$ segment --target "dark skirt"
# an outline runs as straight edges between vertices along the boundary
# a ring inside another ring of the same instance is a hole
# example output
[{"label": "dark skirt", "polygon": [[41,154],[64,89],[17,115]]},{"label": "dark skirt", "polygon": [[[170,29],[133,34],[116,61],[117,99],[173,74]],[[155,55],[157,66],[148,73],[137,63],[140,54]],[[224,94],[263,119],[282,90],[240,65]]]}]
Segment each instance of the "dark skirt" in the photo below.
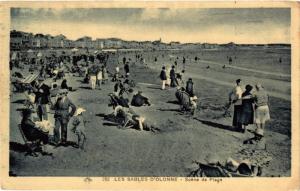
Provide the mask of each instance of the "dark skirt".
[{"label": "dark skirt", "polygon": [[254,112],[252,111],[242,111],[241,120],[241,124],[246,125],[253,124],[254,120],[253,121],[254,117]]},{"label": "dark skirt", "polygon": [[234,105],[234,110],[233,121],[232,126],[235,127],[241,127],[241,123],[242,109],[242,105]]}]

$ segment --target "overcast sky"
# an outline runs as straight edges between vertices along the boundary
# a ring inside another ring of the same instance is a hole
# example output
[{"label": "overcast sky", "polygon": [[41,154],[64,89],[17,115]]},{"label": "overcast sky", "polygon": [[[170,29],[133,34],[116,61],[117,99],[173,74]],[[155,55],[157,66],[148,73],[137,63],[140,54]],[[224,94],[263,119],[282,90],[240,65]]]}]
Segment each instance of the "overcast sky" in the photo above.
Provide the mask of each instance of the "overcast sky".
[{"label": "overcast sky", "polygon": [[15,8],[11,10],[11,29],[20,30],[27,32],[48,34],[55,35],[62,34],[66,36],[70,39],[75,40],[83,36],[89,36],[94,39],[99,38],[107,38],[114,37],[121,38],[125,40],[135,40],[139,41],[150,40],[155,40],[162,38],[163,42],[177,41],[184,42],[192,42],[225,43],[231,42],[240,43],[290,43],[290,9],[269,9],[264,8],[246,9],[159,9],[155,8],[151,9],[131,9],[127,8],[105,9],[26,9]]}]

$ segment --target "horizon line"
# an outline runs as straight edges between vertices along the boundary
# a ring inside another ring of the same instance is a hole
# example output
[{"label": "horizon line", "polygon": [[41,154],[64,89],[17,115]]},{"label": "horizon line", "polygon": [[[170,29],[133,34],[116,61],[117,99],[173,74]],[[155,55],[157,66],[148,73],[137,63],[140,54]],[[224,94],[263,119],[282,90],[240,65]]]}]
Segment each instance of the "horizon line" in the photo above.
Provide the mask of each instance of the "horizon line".
[{"label": "horizon line", "polygon": [[165,42],[160,39],[152,40],[126,40],[119,37],[93,37],[86,35],[80,37],[75,40],[69,39],[66,35],[62,34],[55,35],[51,34],[40,33],[36,33],[25,31],[18,30],[14,29],[10,29],[10,32],[15,31],[17,32],[30,33],[34,35],[41,34],[46,36],[47,35],[51,35],[49,36],[54,37],[62,35],[66,37],[66,40],[74,41],[74,42],[84,37],[88,37],[92,39],[92,41],[95,41],[99,39],[103,40],[112,39],[118,39],[118,40],[130,42],[130,41],[141,42],[151,42],[160,41],[161,43],[168,44],[175,42],[181,44],[216,44],[220,45],[224,44],[228,44],[232,43],[238,45],[243,45],[247,44],[252,45],[256,45],[277,44],[291,45],[291,43],[283,42],[262,43],[238,43],[233,41],[221,43],[222,42],[198,42],[200,41],[194,42],[182,42],[174,40],[169,42]]}]

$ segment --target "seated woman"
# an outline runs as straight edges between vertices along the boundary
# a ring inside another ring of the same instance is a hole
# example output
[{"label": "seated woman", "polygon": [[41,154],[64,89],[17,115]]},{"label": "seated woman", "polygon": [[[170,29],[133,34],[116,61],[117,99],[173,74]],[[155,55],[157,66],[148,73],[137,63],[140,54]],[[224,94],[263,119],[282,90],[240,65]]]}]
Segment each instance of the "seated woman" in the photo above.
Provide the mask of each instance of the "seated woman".
[{"label": "seated woman", "polygon": [[138,91],[138,93],[133,96],[131,103],[132,106],[140,107],[141,106],[147,106],[145,105],[151,106],[151,103],[150,103],[148,98],[142,95],[142,91]]},{"label": "seated woman", "polygon": [[61,84],[61,89],[65,89],[69,90],[69,88],[67,84],[67,80],[65,79],[64,78]]},{"label": "seated woman", "polygon": [[22,113],[21,128],[25,136],[28,141],[34,141],[39,142],[45,144],[47,144],[49,140],[49,132],[41,131],[43,130],[39,129],[35,123],[32,118],[32,110],[28,109],[24,109]]},{"label": "seated woman", "polygon": [[124,117],[125,118],[124,122],[121,126],[120,128],[124,129],[125,128],[130,128],[137,129],[141,131],[143,130],[155,132],[160,130],[154,126],[156,126],[156,125],[151,123],[148,121],[146,121],[144,117],[139,115],[132,110],[132,108],[126,108],[119,106],[118,106],[115,111],[114,115],[116,116],[120,115]]}]

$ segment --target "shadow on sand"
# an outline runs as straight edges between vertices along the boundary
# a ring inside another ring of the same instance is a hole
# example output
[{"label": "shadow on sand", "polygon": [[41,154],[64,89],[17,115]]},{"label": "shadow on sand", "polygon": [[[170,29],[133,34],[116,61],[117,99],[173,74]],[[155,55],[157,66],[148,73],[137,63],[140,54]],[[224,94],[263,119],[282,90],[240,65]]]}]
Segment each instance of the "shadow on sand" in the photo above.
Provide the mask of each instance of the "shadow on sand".
[{"label": "shadow on sand", "polygon": [[78,88],[83,89],[93,90],[89,87],[81,86]]},{"label": "shadow on sand", "polygon": [[158,111],[170,111],[181,112],[180,108],[178,109],[165,109],[159,108]]},{"label": "shadow on sand", "polygon": [[149,89],[161,90],[161,87],[146,87]]},{"label": "shadow on sand", "polygon": [[23,144],[15,142],[9,142],[9,150],[21,153],[28,152],[28,150],[27,146],[26,146]]},{"label": "shadow on sand", "polygon": [[204,124],[212,127],[222,129],[232,131],[237,132],[239,131],[235,128],[231,126],[225,125],[210,121],[200,119],[196,118],[193,118],[198,121],[199,121]]},{"label": "shadow on sand", "polygon": [[12,102],[10,103],[23,104],[24,104],[26,100],[24,99],[20,99]]},{"label": "shadow on sand", "polygon": [[176,100],[172,101],[167,101],[167,103],[169,103],[179,105],[179,102]]}]

